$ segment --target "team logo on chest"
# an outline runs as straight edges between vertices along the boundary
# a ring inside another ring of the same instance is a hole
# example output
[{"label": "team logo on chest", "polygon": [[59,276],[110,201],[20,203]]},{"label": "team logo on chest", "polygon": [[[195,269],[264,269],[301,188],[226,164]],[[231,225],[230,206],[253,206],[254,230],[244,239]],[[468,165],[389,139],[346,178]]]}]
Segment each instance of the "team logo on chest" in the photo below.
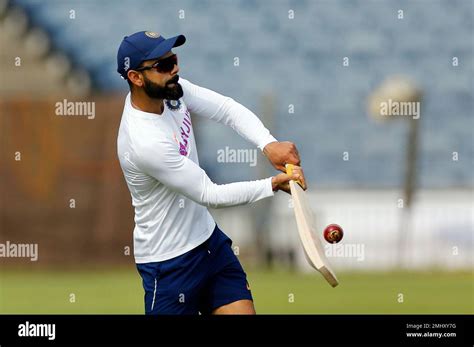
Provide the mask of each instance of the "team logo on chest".
[{"label": "team logo on chest", "polygon": [[181,105],[181,101],[179,100],[165,100],[165,103],[168,108],[172,111],[175,111],[180,109]]}]

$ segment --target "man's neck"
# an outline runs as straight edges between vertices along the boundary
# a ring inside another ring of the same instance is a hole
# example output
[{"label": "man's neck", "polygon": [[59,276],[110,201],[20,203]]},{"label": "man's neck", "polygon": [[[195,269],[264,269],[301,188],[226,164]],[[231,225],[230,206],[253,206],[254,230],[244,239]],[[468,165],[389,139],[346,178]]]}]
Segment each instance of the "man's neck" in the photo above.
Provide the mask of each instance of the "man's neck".
[{"label": "man's neck", "polygon": [[146,96],[141,96],[131,92],[131,101],[132,107],[144,112],[157,114],[162,115],[164,108],[163,99],[153,99]]}]

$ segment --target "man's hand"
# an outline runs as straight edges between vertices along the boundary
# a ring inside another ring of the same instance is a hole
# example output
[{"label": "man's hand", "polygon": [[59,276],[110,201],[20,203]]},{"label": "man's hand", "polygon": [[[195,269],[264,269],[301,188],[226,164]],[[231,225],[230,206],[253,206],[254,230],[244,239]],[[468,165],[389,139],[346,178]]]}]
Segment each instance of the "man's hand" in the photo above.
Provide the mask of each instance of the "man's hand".
[{"label": "man's hand", "polygon": [[273,191],[281,190],[287,192],[285,193],[291,194],[289,183],[290,180],[300,180],[302,183],[302,188],[306,191],[306,185],[304,177],[304,174],[300,166],[294,166],[293,169],[292,176],[290,176],[285,173],[281,173],[277,175],[272,178],[272,185]]},{"label": "man's hand", "polygon": [[263,150],[264,154],[275,168],[280,171],[286,172],[285,164],[292,164],[300,166],[301,162],[298,151],[295,145],[291,142],[286,141],[284,142],[272,142],[266,145]]}]

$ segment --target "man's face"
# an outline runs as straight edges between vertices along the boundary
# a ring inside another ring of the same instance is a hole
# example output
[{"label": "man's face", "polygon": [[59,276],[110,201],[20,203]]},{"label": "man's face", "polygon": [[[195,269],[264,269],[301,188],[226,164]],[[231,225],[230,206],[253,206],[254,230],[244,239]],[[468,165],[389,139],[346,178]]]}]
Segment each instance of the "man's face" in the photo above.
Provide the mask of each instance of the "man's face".
[{"label": "man's face", "polygon": [[[159,72],[155,69],[151,69],[142,71],[144,82],[143,88],[148,97],[158,99],[177,100],[183,96],[183,91],[181,86],[178,82],[179,78],[178,71],[179,73],[179,68],[177,64],[175,64],[173,70],[169,72]],[[151,66],[160,60],[165,59],[173,55],[171,51],[158,59],[146,61],[141,64],[141,66]]]}]

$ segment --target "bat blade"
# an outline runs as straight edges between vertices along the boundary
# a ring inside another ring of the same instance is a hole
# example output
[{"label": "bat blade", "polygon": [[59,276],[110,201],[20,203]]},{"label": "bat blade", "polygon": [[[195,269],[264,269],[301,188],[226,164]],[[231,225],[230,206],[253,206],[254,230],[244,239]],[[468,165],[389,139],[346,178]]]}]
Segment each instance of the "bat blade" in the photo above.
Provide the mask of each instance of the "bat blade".
[{"label": "bat blade", "polygon": [[321,239],[316,234],[314,215],[312,211],[306,194],[299,184],[294,181],[289,182],[292,197],[293,199],[294,211],[299,235],[305,254],[307,260],[312,267],[319,271],[329,284],[333,287],[337,286],[339,283],[335,274],[331,268],[325,254]]}]

